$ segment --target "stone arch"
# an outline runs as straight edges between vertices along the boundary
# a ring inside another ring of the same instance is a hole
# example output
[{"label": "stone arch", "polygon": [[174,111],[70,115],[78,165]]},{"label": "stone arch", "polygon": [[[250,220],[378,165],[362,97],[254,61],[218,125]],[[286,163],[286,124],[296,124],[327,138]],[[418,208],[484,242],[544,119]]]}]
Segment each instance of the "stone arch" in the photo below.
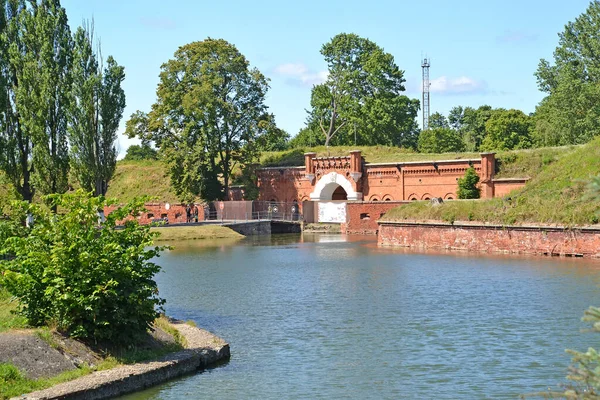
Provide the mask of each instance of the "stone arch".
[{"label": "stone arch", "polygon": [[387,194],[383,196],[382,201],[393,201],[393,197],[391,195]]},{"label": "stone arch", "polygon": [[340,186],[343,188],[347,195],[347,200],[362,200],[362,193],[355,191],[350,181],[344,176],[335,172],[331,172],[322,176],[316,184],[314,190],[310,195],[310,199],[316,201],[327,201],[332,199],[333,192]]},{"label": "stone arch", "polygon": [[369,201],[375,202],[380,200],[379,199],[377,195],[372,195],[371,197],[370,195]]},{"label": "stone arch", "polygon": [[409,194],[408,199],[410,201],[414,201],[418,200],[418,196],[414,193],[410,195]]},{"label": "stone arch", "polygon": [[428,193],[425,193],[421,198],[421,200],[430,200],[433,196]]},{"label": "stone arch", "polygon": [[457,196],[453,193],[448,193],[444,196],[444,200],[454,200],[456,197]]}]

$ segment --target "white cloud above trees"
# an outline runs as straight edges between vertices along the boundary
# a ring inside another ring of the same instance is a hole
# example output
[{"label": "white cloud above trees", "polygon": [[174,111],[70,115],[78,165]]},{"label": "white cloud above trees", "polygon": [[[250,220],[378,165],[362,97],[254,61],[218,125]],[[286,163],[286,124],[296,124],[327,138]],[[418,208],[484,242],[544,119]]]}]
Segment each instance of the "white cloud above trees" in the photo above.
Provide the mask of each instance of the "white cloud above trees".
[{"label": "white cloud above trees", "polygon": [[453,95],[483,94],[488,92],[487,82],[479,80],[464,76],[454,78],[450,78],[446,76],[441,76],[430,81],[430,91],[433,93]]},{"label": "white cloud above trees", "polygon": [[304,86],[311,87],[315,85],[323,83],[327,78],[328,74],[328,70],[318,71],[314,71],[309,68],[303,63],[284,63],[286,64],[281,64],[274,68],[274,73],[285,78],[288,83],[297,86]]}]

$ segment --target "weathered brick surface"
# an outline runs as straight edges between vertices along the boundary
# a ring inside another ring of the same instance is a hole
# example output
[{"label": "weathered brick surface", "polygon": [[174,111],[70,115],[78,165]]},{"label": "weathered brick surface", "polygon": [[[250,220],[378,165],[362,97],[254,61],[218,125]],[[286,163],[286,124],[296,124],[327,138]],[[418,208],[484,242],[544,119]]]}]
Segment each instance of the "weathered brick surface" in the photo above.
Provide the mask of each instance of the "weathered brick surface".
[{"label": "weathered brick surface", "polygon": [[405,247],[506,253],[571,256],[600,257],[600,228],[595,227],[572,229],[557,227],[531,226],[523,227],[514,226],[510,227],[464,223],[449,224],[432,222],[381,222],[379,228],[378,244],[382,246],[398,246]]},{"label": "weathered brick surface", "polygon": [[359,234],[376,235],[379,229],[378,220],[387,212],[391,209],[409,202],[403,201],[385,201],[383,202],[347,202],[347,212],[346,210],[347,222],[342,227],[342,232],[349,234]]}]

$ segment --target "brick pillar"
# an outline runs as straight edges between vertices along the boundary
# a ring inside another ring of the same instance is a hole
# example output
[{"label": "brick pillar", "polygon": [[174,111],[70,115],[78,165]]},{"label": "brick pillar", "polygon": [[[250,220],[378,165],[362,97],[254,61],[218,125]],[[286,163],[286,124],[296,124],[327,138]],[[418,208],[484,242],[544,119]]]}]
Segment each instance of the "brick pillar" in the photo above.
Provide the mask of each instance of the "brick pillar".
[{"label": "brick pillar", "polygon": [[312,174],[316,173],[314,171],[313,160],[316,156],[316,153],[312,152],[313,153],[306,153],[304,154],[305,164],[305,170],[306,174]]},{"label": "brick pillar", "polygon": [[352,150],[354,151],[350,151],[350,172],[355,173],[362,173],[362,165],[361,150]]},{"label": "brick pillar", "polygon": [[489,153],[481,153],[481,173],[480,177],[481,189],[481,198],[494,198],[494,193],[493,180],[495,173],[495,153],[491,152]]}]

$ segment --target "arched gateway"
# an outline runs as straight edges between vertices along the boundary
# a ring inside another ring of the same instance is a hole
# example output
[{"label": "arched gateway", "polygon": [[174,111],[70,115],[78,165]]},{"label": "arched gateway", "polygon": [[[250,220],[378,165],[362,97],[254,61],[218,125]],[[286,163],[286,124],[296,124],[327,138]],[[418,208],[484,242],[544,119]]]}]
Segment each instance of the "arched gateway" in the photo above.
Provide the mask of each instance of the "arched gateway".
[{"label": "arched gateway", "polygon": [[338,196],[341,192],[340,187],[345,192],[347,201],[351,201],[362,200],[362,193],[355,191],[351,182],[344,176],[336,172],[330,172],[327,174],[322,176],[316,184],[314,190],[310,195],[310,199],[313,201],[328,201],[341,199],[342,198],[334,198],[334,193]]}]

